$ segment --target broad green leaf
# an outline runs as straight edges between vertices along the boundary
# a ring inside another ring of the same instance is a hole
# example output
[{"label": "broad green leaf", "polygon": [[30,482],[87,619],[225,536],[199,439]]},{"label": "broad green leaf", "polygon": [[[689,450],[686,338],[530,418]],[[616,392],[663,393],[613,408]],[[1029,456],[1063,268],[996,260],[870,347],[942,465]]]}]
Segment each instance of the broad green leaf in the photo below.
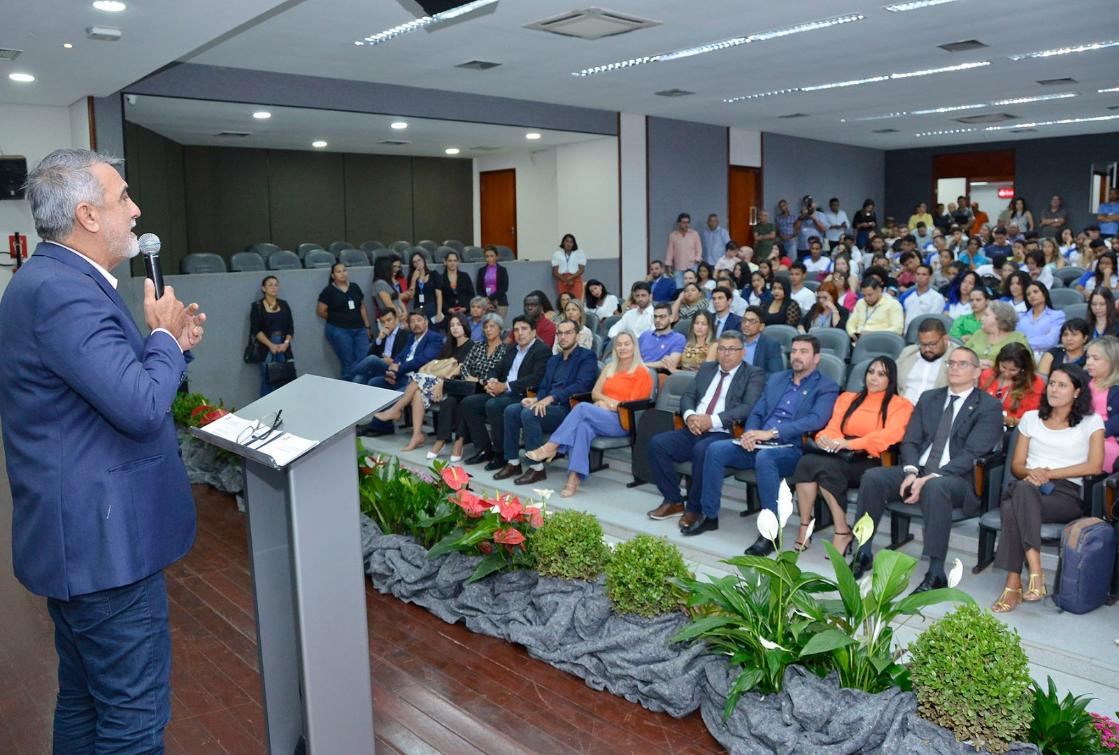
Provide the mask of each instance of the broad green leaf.
[{"label": "broad green leaf", "polygon": [[723,712],[724,719],[729,718],[742,694],[753,689],[761,680],[763,673],[761,669],[753,668],[744,668],[740,673],[729,691]]},{"label": "broad green leaf", "polygon": [[908,586],[909,578],[917,562],[914,558],[898,551],[884,549],[879,551],[875,554],[871,593],[878,606],[884,606],[899,596]]},{"label": "broad green leaf", "polygon": [[469,583],[475,582],[480,580],[494,572],[498,571],[504,567],[506,563],[502,556],[494,553],[483,558],[479,563],[470,577],[467,581]]},{"label": "broad green leaf", "polygon": [[829,652],[838,648],[854,644],[855,640],[845,633],[835,629],[828,629],[811,637],[800,652],[800,658],[812,655]]},{"label": "broad green leaf", "polygon": [[915,614],[923,607],[943,602],[959,602],[967,604],[975,604],[974,598],[957,588],[940,588],[908,596],[897,603],[894,611],[899,614]]},{"label": "broad green leaf", "polygon": [[737,621],[733,617],[717,616],[710,616],[695,620],[692,624],[684,628],[670,639],[674,642],[683,642],[691,640],[719,628],[737,624]]},{"label": "broad green leaf", "polygon": [[458,549],[458,540],[463,537],[464,533],[462,529],[456,529],[447,535],[428,552],[428,559],[434,559]]},{"label": "broad green leaf", "polygon": [[855,579],[847,563],[830,542],[825,542],[824,547],[830,559],[836,578],[836,584],[845,610],[854,625],[863,621],[863,606],[858,583]]}]

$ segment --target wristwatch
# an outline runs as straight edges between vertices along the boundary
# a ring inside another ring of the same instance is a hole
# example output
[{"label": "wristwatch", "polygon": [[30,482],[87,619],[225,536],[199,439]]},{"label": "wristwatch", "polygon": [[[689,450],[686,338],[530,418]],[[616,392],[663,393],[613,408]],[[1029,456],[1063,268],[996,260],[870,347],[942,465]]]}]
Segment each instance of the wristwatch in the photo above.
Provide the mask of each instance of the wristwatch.
[{"label": "wristwatch", "polygon": [[903,468],[903,472],[908,475],[911,474],[916,475],[920,472],[917,466],[911,465],[907,465]]}]

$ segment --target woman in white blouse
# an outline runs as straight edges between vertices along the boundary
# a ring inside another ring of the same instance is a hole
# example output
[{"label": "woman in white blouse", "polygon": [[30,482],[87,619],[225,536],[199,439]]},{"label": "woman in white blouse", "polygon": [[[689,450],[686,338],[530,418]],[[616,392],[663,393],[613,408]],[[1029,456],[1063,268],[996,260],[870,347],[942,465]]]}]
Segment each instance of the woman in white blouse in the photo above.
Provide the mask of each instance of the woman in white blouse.
[{"label": "woman in white blouse", "polygon": [[[1042,522],[1068,522],[1080,516],[1084,477],[1101,473],[1103,467],[1105,430],[1103,420],[1093,410],[1088,375],[1081,368],[1066,363],[1052,371],[1038,410],[1025,412],[1018,426],[1018,435],[1010,468],[1015,478],[1004,493],[1001,504],[1002,528],[994,565],[1008,570],[1006,587],[991,609],[996,612],[1012,612],[1022,601],[1035,602],[1042,600],[1047,594],[1040,553],[1040,530]],[[1029,569],[1029,582],[1024,592],[1021,577],[1023,563]]]},{"label": "woman in white blouse", "polygon": [[585,311],[593,313],[598,316],[600,321],[617,314],[619,303],[617,296],[609,294],[604,284],[596,279],[592,279],[586,282],[585,293]]}]

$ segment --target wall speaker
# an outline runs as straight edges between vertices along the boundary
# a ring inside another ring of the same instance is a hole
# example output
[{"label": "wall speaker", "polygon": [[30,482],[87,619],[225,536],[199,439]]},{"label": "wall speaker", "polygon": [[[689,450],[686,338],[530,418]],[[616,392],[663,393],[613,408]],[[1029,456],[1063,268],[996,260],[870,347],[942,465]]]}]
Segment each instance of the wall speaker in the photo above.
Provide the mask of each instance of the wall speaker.
[{"label": "wall speaker", "polygon": [[24,199],[24,185],[27,179],[27,159],[22,156],[0,156],[0,200]]}]

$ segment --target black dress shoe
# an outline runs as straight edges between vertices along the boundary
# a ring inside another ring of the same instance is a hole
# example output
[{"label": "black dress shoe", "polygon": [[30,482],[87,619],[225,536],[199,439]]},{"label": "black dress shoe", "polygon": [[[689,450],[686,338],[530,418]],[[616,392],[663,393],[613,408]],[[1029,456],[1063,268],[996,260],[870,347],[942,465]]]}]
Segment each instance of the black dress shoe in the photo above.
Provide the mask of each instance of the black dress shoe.
[{"label": "black dress shoe", "polygon": [[934,575],[927,573],[921,583],[909,594],[914,595],[925,592],[930,590],[943,588],[947,587],[947,578],[943,575]]},{"label": "black dress shoe", "polygon": [[760,535],[755,542],[745,551],[746,555],[764,557],[768,556],[774,552],[775,548],[772,542]]},{"label": "black dress shoe", "polygon": [[493,457],[484,467],[484,471],[495,471],[504,468],[506,465],[504,461],[497,457]]},{"label": "black dress shoe", "polygon": [[493,453],[490,451],[481,451],[465,459],[464,464],[471,465],[490,461],[493,457]]},{"label": "black dress shoe", "polygon": [[537,483],[547,479],[547,474],[546,470],[536,470],[529,468],[524,474],[514,480],[514,484],[520,485]]},{"label": "black dress shoe", "polygon": [[861,550],[857,552],[850,565],[853,576],[855,580],[861,579],[867,572],[871,570],[873,562],[873,558],[872,554],[864,552]]},{"label": "black dress shoe", "polygon": [[516,464],[506,463],[501,470],[494,474],[494,480],[502,480],[520,475],[522,471],[520,465]]},{"label": "black dress shoe", "polygon": [[718,529],[718,517],[708,517],[701,514],[689,525],[681,529],[681,533],[686,536],[692,536],[701,534],[708,531],[713,531]]}]

